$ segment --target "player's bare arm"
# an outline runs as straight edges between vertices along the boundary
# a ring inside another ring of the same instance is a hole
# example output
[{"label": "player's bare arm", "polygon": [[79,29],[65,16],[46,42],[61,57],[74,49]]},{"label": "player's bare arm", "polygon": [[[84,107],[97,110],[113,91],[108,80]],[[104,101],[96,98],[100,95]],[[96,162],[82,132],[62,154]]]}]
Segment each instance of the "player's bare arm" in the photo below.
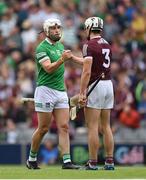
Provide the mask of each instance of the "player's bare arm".
[{"label": "player's bare arm", "polygon": [[72,60],[76,63],[81,64],[79,65],[83,65],[83,62],[84,58],[82,57],[78,57],[72,54]]},{"label": "player's bare arm", "polygon": [[58,61],[51,63],[51,61],[49,59],[43,62],[42,61],[42,65],[46,72],[50,73],[54,71],[62,64],[66,61],[70,59],[71,57],[71,51],[69,50],[65,50],[67,51],[64,51],[61,57]]},{"label": "player's bare arm", "polygon": [[86,90],[90,79],[91,73],[92,61],[92,57],[87,57],[84,59],[83,66],[83,70],[81,78],[81,84],[80,88],[79,103],[82,105],[84,105],[86,100]]}]

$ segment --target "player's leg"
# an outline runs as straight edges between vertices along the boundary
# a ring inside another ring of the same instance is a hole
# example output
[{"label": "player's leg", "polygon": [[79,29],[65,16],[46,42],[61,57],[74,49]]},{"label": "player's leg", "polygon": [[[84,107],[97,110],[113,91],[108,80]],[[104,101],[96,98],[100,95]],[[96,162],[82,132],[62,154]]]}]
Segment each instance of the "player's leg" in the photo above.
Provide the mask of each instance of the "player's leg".
[{"label": "player's leg", "polygon": [[58,130],[59,140],[59,147],[62,154],[69,154],[70,150],[69,145],[69,124],[68,126],[69,120],[69,109],[55,109],[53,113],[54,115],[54,117],[56,121]]},{"label": "player's leg", "polygon": [[32,139],[31,150],[35,152],[38,152],[40,145],[42,139],[47,132],[48,132],[51,120],[52,115],[51,111],[50,113],[44,112],[37,112],[38,120],[38,127],[34,133],[32,137]]},{"label": "player's leg", "polygon": [[35,91],[34,98],[35,104],[34,102],[35,108],[36,113],[37,111],[38,121],[38,127],[34,133],[32,137],[31,149],[30,150],[29,158],[27,162],[27,167],[31,169],[37,169],[37,155],[41,141],[43,137],[48,131],[50,125],[52,114],[52,113],[54,106],[54,101],[55,101],[53,97],[53,90],[47,87],[43,86],[38,86]]},{"label": "player's leg", "polygon": [[[89,162],[91,163],[87,163],[90,165],[89,170],[91,166],[92,167],[94,167],[90,169],[98,169],[98,167],[96,166],[98,159],[99,140],[99,134],[98,134],[100,114],[101,110],[100,110],[102,106],[104,98],[105,91],[104,88],[102,88],[102,81],[100,81],[93,90],[91,94],[88,97],[87,103],[87,107],[85,109],[85,120],[87,125],[88,131],[88,139],[89,157]],[[89,89],[93,86],[91,85],[90,84]],[[100,90],[102,89],[102,91]]]},{"label": "player's leg", "polygon": [[52,112],[37,112],[38,120],[38,127],[35,131],[32,137],[31,149],[30,150],[29,158],[27,162],[27,167],[30,169],[39,169],[39,168],[37,164],[37,155],[42,139],[44,136],[48,131],[50,125],[52,114]]},{"label": "player's leg", "polygon": [[87,169],[96,169],[94,170],[98,169],[97,165],[98,159],[99,140],[98,131],[98,122],[99,124],[98,120],[100,115],[100,110],[99,110],[92,108],[86,107],[85,110],[85,120],[87,125],[88,131],[88,140],[89,156],[89,160]]},{"label": "player's leg", "polygon": [[62,168],[65,169],[78,169],[79,167],[72,164],[71,161],[70,152],[70,148],[69,131],[69,108],[63,108],[59,109],[55,109],[53,113],[57,124],[59,140],[59,145],[61,152],[61,153],[63,157],[63,164]]},{"label": "player's leg", "polygon": [[102,110],[101,113],[101,124],[100,124],[102,129],[103,137],[105,152],[106,159],[105,162],[105,169],[108,170],[114,170],[114,162],[113,158],[114,146],[114,141],[112,131],[110,125],[110,110],[108,109],[106,110]]}]

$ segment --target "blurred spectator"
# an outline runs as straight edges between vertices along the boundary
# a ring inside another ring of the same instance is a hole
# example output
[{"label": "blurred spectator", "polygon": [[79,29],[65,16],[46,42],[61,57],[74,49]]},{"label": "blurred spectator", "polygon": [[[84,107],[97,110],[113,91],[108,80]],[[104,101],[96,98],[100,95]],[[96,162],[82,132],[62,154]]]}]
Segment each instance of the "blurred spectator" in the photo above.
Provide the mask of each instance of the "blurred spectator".
[{"label": "blurred spectator", "polygon": [[42,163],[47,165],[51,164],[55,164],[57,161],[59,153],[58,149],[54,143],[52,139],[46,139],[44,143],[44,147],[40,150],[41,161]]},{"label": "blurred spectator", "polygon": [[22,39],[20,34],[20,30],[16,25],[16,28],[15,26],[11,32],[11,33],[10,37],[6,40],[6,46],[7,46],[11,49],[17,48],[15,49],[21,49],[22,47]]},{"label": "blurred spectator", "polygon": [[21,66],[21,68],[18,72],[17,77],[17,84],[20,88],[21,93],[22,97],[26,97],[31,94],[33,94],[33,86],[31,78],[27,75],[29,75],[27,70],[25,69],[26,68]]},{"label": "blurred spectator", "polygon": [[145,120],[146,122],[146,89],[142,91],[141,99],[138,104],[138,110],[141,115],[142,120]]},{"label": "blurred spectator", "polygon": [[146,75],[144,72],[144,76],[143,79],[139,81],[135,89],[135,96],[138,103],[141,101],[142,101],[142,97],[143,91],[146,91]]},{"label": "blurred spectator", "polygon": [[7,143],[11,144],[15,144],[17,141],[18,134],[16,130],[16,126],[14,122],[10,119],[9,118],[6,122],[6,126],[7,138]]},{"label": "blurred spectator", "polygon": [[120,27],[121,25],[121,32],[123,32],[124,31],[127,26],[128,28],[128,24],[126,14],[125,12],[126,10],[124,6],[125,5],[120,4],[119,6],[118,4],[117,11],[116,17],[117,15],[116,19],[117,17],[117,21],[119,25]]},{"label": "blurred spectator", "polygon": [[35,29],[31,27],[33,26],[32,25],[30,21],[26,20],[22,23],[22,26],[23,30],[21,34],[23,45],[23,49],[25,53],[26,51],[26,53],[30,51],[30,46],[34,46],[37,39],[37,33]]},{"label": "blurred spectator", "polygon": [[140,116],[138,112],[139,111],[137,111],[130,106],[131,105],[126,104],[124,107],[124,108],[120,114],[119,119],[122,124],[127,127],[132,128],[139,128],[140,126]]},{"label": "blurred spectator", "polygon": [[4,14],[5,10],[6,12],[7,7],[6,2],[5,4],[4,0],[1,0],[0,5],[0,15]]},{"label": "blurred spectator", "polygon": [[110,14],[107,14],[105,18],[104,33],[105,38],[109,41],[111,42],[113,37],[120,32],[120,28],[116,22],[114,17]]},{"label": "blurred spectator", "polygon": [[[84,20],[90,16],[99,16],[105,19],[104,29],[104,33],[107,39],[111,43],[113,55],[112,54],[111,71],[115,88],[115,106],[112,112],[112,124],[114,128],[118,123],[121,124],[119,117],[121,113],[125,113],[125,106],[137,108],[133,110],[140,113],[140,119],[146,119],[145,111],[146,69],[146,55],[145,51],[146,47],[146,25],[145,21],[146,13],[146,1],[142,0],[137,1],[133,0],[89,0],[70,0],[68,3],[68,0],[37,0],[25,1],[11,0],[7,1],[1,0],[0,3],[0,66],[1,64],[0,73],[0,129],[4,141],[5,135],[6,123],[7,119],[12,120],[10,127],[13,122],[16,127],[16,131],[21,127],[22,129],[27,128],[32,131],[37,125],[37,118],[34,112],[33,104],[26,103],[25,105],[20,104],[16,99],[20,101],[21,97],[32,97],[36,85],[35,82],[35,63],[34,50],[36,45],[44,38],[43,33],[38,36],[38,32],[42,29],[41,25],[44,20],[48,18],[60,18],[64,27],[63,40],[66,47],[72,50],[73,54],[79,56],[83,56],[81,51],[83,43],[86,41],[83,24]],[[82,69],[81,67],[70,61],[66,63],[65,72],[65,78],[68,95],[72,96],[79,92],[80,81],[80,77]],[[76,122],[72,122],[73,128],[73,132],[78,127],[85,126],[84,121],[83,110],[79,114]],[[53,120],[52,124],[51,133],[57,134],[56,125]],[[25,142],[27,142],[28,136],[26,136]]]},{"label": "blurred spectator", "polygon": [[137,9],[136,6],[135,7],[132,0],[123,0],[124,4],[126,8],[126,10],[125,14],[129,23],[130,24],[133,18],[133,15]]},{"label": "blurred spectator", "polygon": [[7,57],[7,62],[11,68],[15,71],[15,76],[17,76],[17,72],[19,64],[22,62],[22,55],[21,51],[18,50],[14,48]]},{"label": "blurred spectator", "polygon": [[135,33],[135,40],[140,41],[138,42],[142,42],[144,41],[144,37],[146,30],[146,25],[144,17],[139,13],[138,12],[134,12],[133,17],[133,21],[132,19],[131,25],[132,29],[130,29],[134,32],[132,33]]},{"label": "blurred spectator", "polygon": [[13,11],[13,9],[9,7],[2,16],[2,18],[0,22],[0,29],[2,32],[2,34],[4,38],[8,38],[11,34],[12,31],[16,25],[16,16]]},{"label": "blurred spectator", "polygon": [[17,127],[23,130],[26,128],[27,128],[27,122],[26,111],[23,106],[20,102],[20,101],[16,99],[12,101],[11,105],[7,111],[7,118],[8,118],[12,119],[14,123],[15,123]]},{"label": "blurred spectator", "polygon": [[77,35],[76,37],[77,31],[75,30],[77,30],[72,19],[68,17],[65,21],[65,24],[63,32],[63,40],[64,44],[66,47],[67,48],[71,48],[71,49],[76,46],[78,41],[77,40]]}]

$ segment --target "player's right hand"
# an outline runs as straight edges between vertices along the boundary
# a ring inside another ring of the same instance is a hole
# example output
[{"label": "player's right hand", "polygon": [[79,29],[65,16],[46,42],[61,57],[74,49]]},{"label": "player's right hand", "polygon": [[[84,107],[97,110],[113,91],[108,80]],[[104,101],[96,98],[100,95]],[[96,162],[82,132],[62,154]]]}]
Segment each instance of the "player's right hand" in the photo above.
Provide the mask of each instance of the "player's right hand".
[{"label": "player's right hand", "polygon": [[64,50],[63,54],[62,52],[62,57],[63,61],[66,61],[72,58],[72,55],[71,50]]},{"label": "player's right hand", "polygon": [[87,100],[86,94],[85,93],[81,93],[80,95],[79,93],[79,97],[78,102],[80,107],[82,107],[86,106]]}]

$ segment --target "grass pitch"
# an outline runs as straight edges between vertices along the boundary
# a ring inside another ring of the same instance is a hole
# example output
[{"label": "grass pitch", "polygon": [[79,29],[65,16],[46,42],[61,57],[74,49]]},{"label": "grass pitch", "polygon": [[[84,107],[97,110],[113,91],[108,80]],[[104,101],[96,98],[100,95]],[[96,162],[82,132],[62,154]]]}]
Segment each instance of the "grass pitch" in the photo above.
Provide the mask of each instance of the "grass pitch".
[{"label": "grass pitch", "polygon": [[0,179],[142,179],[146,178],[146,167],[138,167],[134,166],[126,167],[116,167],[116,170],[114,171],[108,171],[100,170],[96,171],[78,170],[63,170],[62,171],[61,166],[42,166],[40,170],[29,170],[24,166],[15,166],[1,165],[0,168]]}]

